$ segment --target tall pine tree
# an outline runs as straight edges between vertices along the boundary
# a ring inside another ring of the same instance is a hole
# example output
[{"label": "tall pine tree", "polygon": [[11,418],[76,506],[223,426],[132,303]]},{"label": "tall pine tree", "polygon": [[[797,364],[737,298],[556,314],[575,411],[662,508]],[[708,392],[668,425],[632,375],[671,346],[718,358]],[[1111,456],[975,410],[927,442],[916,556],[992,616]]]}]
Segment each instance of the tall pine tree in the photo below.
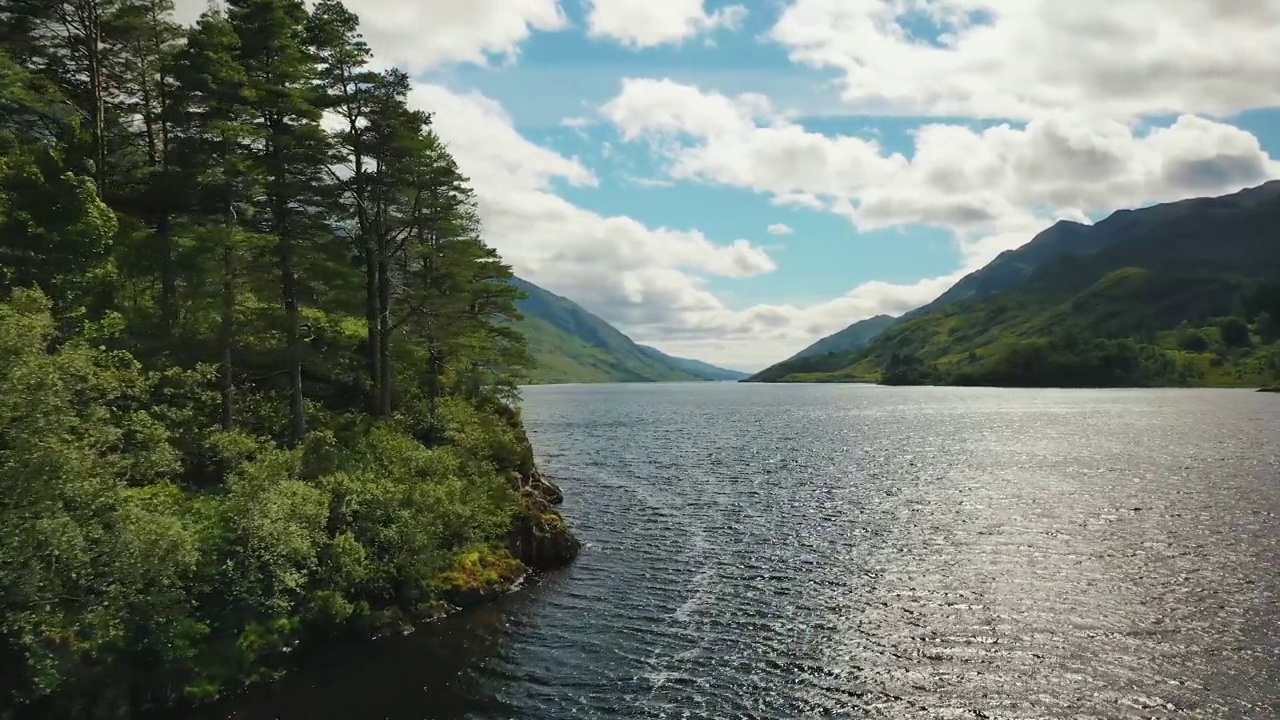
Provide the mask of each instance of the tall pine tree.
[{"label": "tall pine tree", "polygon": [[289,443],[298,444],[306,434],[306,411],[303,384],[304,345],[302,332],[303,279],[300,275],[300,250],[332,233],[325,210],[326,165],[329,159],[328,140],[319,123],[323,112],[316,91],[317,68],[306,34],[308,14],[301,0],[227,0],[227,16],[238,39],[237,60],[244,71],[246,96],[254,132],[249,154],[262,181],[262,195],[256,199],[256,230],[274,238],[283,310],[289,401]]}]

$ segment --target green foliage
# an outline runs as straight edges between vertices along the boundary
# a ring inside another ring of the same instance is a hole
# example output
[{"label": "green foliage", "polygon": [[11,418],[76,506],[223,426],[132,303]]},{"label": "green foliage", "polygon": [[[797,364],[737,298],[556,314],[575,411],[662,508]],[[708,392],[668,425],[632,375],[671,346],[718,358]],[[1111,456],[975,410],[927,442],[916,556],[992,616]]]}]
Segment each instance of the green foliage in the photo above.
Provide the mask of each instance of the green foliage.
[{"label": "green foliage", "polygon": [[1257,314],[1254,325],[1254,329],[1260,337],[1265,341],[1276,339],[1277,335],[1280,334],[1280,326],[1270,313],[1266,311],[1262,311]]},{"label": "green foliage", "polygon": [[[289,651],[306,637],[373,629],[381,618],[414,619],[459,590],[492,592],[521,574],[501,546],[526,508],[511,476],[532,471],[534,457],[511,402],[527,361],[509,269],[483,240],[473,193],[424,113],[408,109],[406,75],[373,72],[354,17],[334,1],[309,10],[300,0],[227,0],[225,13],[211,10],[191,29],[173,23],[169,0],[0,0],[0,105],[0,528],[0,717],[125,716],[154,706],[205,700],[281,671]],[[354,129],[327,131],[318,122],[325,110],[343,115],[359,108]],[[331,170],[360,157],[370,169],[353,182]]]},{"label": "green foliage", "polygon": [[1247,347],[1252,343],[1250,325],[1240,317],[1230,316],[1218,319],[1215,323],[1221,340],[1227,347],[1237,348],[1242,347]]},{"label": "green foliage", "polygon": [[909,351],[894,351],[890,356],[884,367],[881,382],[887,385],[913,385],[928,384],[935,374],[935,370],[926,366],[919,356]]},{"label": "green foliage", "polygon": [[1210,350],[1211,342],[1204,332],[1197,330],[1190,329],[1184,325],[1178,332],[1176,342],[1179,349],[1189,352],[1196,353],[1202,353]]}]

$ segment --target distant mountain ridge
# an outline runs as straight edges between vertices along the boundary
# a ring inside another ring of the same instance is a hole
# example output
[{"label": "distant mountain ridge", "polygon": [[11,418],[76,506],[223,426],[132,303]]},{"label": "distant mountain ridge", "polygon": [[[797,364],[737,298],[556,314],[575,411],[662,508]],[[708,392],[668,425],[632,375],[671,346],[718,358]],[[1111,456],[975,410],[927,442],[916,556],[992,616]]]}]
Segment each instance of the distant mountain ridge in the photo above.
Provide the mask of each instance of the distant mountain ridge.
[{"label": "distant mountain ridge", "polygon": [[730,381],[739,380],[747,377],[749,373],[724,368],[693,359],[683,358],[668,355],[653,347],[641,345],[642,350],[659,360],[684,371],[711,381]]},{"label": "distant mountain ridge", "polygon": [[[1151,383],[1247,384],[1280,372],[1280,354],[1274,360],[1265,349],[1272,341],[1272,317],[1280,317],[1268,282],[1280,282],[1280,180],[1229,195],[1194,199],[1117,212],[1091,226],[1062,221],[966,277],[929,304],[908,313],[885,328],[863,349],[788,359],[749,378],[760,382],[863,381],[892,376],[968,382],[996,382],[997,377],[1027,382],[1052,375],[1063,383],[1087,375],[1103,383],[1120,381],[1096,368],[1063,370],[1070,362],[1117,363],[1125,356],[1129,381]],[[1242,345],[1214,344],[1219,320],[1241,315],[1233,327],[1253,322],[1253,337],[1232,331]],[[1212,353],[1193,336],[1202,332]],[[1058,363],[1053,373],[1036,363]]]},{"label": "distant mountain ridge", "polygon": [[537,384],[737,380],[747,375],[694,360],[672,357],[652,348],[639,345],[607,322],[569,299],[555,294],[521,278],[511,281],[526,297],[516,303],[523,317],[515,326],[525,337],[535,364],[529,373],[529,381]]}]

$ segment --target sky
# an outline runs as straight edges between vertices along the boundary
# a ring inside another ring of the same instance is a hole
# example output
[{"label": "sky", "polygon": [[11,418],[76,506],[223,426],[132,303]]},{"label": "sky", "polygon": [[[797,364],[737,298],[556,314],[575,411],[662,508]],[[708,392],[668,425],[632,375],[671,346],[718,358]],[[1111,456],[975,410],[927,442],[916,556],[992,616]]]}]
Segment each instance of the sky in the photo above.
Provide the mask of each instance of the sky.
[{"label": "sky", "polygon": [[[380,63],[402,67],[416,78],[411,103],[434,114],[434,124],[477,191],[486,237],[520,276],[579,303],[643,344],[749,372],[784,359],[816,340],[868,316],[900,313],[926,303],[1004,250],[1018,247],[1058,220],[1095,221],[1118,209],[1237,191],[1280,175],[1280,0],[659,0],[349,0]],[[191,20],[208,0],[176,0],[180,15]]]}]

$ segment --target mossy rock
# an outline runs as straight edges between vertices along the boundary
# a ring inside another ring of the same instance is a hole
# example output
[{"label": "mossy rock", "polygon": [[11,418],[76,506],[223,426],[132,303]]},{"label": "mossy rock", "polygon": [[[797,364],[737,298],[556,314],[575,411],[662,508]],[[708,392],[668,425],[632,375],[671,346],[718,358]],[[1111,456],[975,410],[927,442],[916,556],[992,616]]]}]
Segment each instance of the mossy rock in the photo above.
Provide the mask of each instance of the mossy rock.
[{"label": "mossy rock", "polygon": [[524,577],[527,568],[504,547],[482,547],[461,553],[450,569],[440,574],[432,583],[432,588],[442,600],[459,607],[466,607],[480,603],[506,593]]},{"label": "mossy rock", "polygon": [[536,570],[550,570],[562,567],[572,562],[581,551],[581,543],[569,530],[562,515],[557,511],[545,507],[537,509],[530,508],[521,514],[508,538],[508,550],[527,566]]}]

